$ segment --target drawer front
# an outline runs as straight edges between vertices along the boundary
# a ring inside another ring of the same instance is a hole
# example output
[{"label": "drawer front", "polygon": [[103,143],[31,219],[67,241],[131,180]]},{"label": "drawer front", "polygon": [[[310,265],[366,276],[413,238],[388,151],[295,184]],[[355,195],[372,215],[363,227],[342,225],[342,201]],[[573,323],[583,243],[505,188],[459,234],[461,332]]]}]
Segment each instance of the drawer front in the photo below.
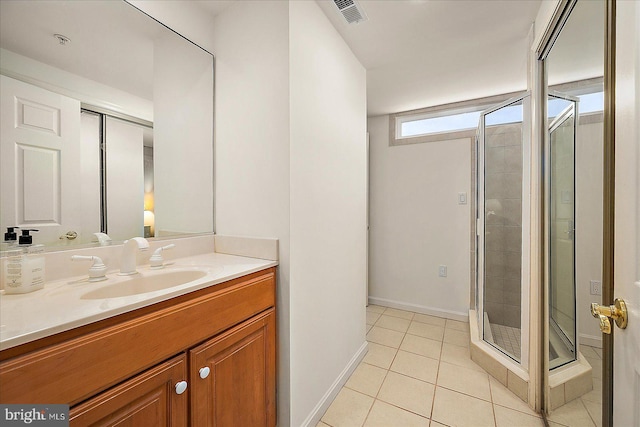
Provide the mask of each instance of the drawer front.
[{"label": "drawer front", "polygon": [[210,293],[202,294],[169,307],[66,342],[5,361],[0,366],[0,402],[5,403],[61,403],[73,405],[89,397],[211,337],[275,305],[275,273],[267,269],[267,273],[216,291],[216,286],[212,286]]}]

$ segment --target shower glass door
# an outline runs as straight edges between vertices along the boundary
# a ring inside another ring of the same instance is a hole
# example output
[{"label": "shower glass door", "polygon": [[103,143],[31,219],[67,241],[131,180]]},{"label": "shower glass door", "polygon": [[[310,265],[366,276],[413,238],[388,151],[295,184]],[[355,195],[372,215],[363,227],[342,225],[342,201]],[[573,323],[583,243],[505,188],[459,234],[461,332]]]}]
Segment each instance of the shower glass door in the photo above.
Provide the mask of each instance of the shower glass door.
[{"label": "shower glass door", "polygon": [[548,162],[549,168],[549,255],[549,368],[553,369],[576,360],[576,308],[575,253],[575,152],[577,99],[562,94],[552,93],[549,97],[548,108],[550,125],[549,130]]},{"label": "shower glass door", "polygon": [[482,339],[516,361],[522,362],[522,275],[523,141],[528,132],[524,127],[525,108],[528,109],[529,94],[521,97],[511,99],[482,113],[480,119],[478,137],[478,223],[479,227],[478,246],[478,309],[479,323],[482,327]]}]

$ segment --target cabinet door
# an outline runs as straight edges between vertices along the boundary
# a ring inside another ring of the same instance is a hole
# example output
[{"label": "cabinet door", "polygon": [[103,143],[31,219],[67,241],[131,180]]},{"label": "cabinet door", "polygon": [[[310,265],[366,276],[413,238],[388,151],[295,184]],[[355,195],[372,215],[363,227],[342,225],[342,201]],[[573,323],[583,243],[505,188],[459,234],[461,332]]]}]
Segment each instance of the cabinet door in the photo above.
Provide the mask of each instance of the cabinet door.
[{"label": "cabinet door", "polygon": [[272,309],[237,326],[190,351],[191,383],[191,412],[192,426],[238,427],[271,427],[276,425],[275,387],[276,381],[275,313]]},{"label": "cabinet door", "polygon": [[187,379],[186,356],[184,354],[150,369],[115,387],[100,394],[84,403],[78,405],[70,409],[70,426],[127,426],[136,427],[187,426],[188,420],[188,392],[177,393],[176,384]]}]

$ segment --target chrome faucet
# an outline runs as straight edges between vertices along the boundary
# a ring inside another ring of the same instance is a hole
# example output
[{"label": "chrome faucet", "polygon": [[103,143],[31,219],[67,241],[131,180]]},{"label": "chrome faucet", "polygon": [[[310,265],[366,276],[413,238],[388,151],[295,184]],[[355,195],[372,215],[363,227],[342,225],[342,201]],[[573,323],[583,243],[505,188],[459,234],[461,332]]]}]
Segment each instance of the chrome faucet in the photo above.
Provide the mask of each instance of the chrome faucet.
[{"label": "chrome faucet", "polygon": [[149,244],[147,240],[141,237],[135,237],[124,242],[120,266],[120,271],[119,275],[132,275],[137,273],[136,268],[136,261],[137,249],[142,250],[146,250],[149,248]]}]

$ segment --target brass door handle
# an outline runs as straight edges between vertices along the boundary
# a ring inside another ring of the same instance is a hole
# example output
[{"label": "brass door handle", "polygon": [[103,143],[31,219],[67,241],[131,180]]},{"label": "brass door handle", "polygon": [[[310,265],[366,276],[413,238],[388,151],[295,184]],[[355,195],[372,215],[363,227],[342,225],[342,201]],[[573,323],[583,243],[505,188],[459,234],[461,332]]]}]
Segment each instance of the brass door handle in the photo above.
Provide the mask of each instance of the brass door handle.
[{"label": "brass door handle", "polygon": [[600,322],[600,328],[603,333],[610,334],[611,332],[611,326],[609,318],[612,318],[620,329],[624,329],[627,327],[628,319],[628,314],[626,304],[623,299],[614,299],[614,305],[608,306],[601,306],[596,303],[591,303],[591,313],[595,318],[599,318]]}]

